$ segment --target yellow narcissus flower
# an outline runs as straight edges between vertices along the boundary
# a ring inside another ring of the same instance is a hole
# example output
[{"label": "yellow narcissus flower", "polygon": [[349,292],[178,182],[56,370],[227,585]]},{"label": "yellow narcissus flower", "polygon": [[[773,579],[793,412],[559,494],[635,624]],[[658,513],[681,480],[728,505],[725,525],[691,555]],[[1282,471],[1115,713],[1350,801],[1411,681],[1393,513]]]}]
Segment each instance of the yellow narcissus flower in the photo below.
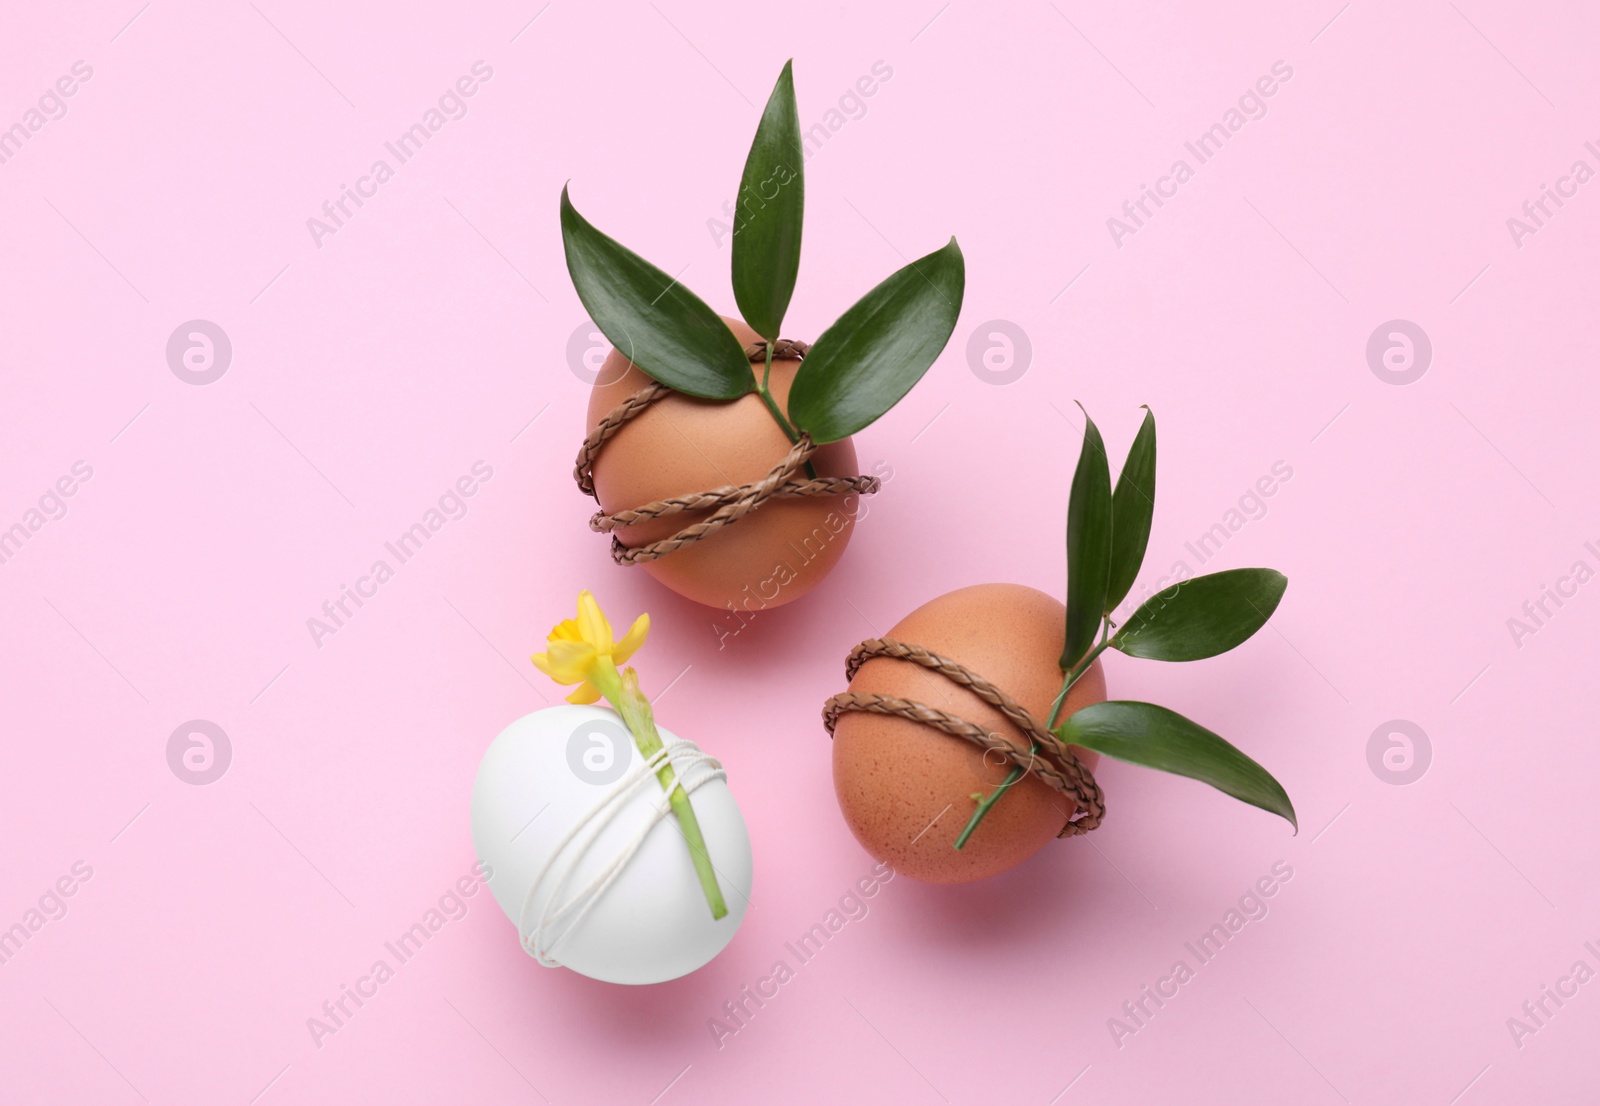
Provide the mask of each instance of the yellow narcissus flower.
[{"label": "yellow narcissus flower", "polygon": [[617,683],[617,666],[627,661],[645,641],[649,628],[649,614],[641,614],[620,641],[614,640],[611,626],[590,591],[584,590],[579,594],[577,618],[561,621],[548,635],[548,651],[530,657],[537,668],[561,685],[579,685],[566,698],[572,704],[591,704],[602,697],[602,685]]},{"label": "yellow narcissus flower", "polygon": [[643,644],[649,632],[649,615],[641,614],[620,641],[614,640],[612,629],[591,592],[580,591],[576,618],[561,621],[549,634],[547,651],[530,657],[537,668],[560,685],[578,685],[566,698],[574,705],[592,704],[605,697],[626,724],[643,759],[651,765],[683,833],[699,881],[714,920],[728,914],[688,793],[678,781],[671,760],[667,758],[650,706],[640,690],[634,669],[618,670]]}]

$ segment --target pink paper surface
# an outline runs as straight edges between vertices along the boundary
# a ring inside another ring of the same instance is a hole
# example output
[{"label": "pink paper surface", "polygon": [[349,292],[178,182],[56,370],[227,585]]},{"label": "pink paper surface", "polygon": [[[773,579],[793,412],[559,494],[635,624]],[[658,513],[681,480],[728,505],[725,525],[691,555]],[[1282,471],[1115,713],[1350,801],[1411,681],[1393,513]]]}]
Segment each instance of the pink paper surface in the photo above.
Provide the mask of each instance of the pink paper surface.
[{"label": "pink paper surface", "polygon": [[[1085,5],[379,4],[125,2],[9,11],[0,55],[0,538],[18,524],[0,568],[6,764],[0,813],[0,928],[22,925],[0,968],[0,1098],[12,1103],[335,1102],[1573,1103],[1595,1099],[1600,955],[1594,687],[1600,530],[1593,487],[1600,117],[1592,54],[1600,18],[1576,5],[1388,4]],[[816,593],[720,642],[714,617],[611,561],[569,476],[586,404],[586,320],[565,273],[556,213],[562,182],[594,221],[731,314],[724,215],[771,81],[791,55],[811,149],[804,262],[785,332],[810,339],[885,274],[957,234],[968,261],[967,301],[950,347],[906,401],[856,439],[863,465],[892,467],[842,565]],[[1177,666],[1109,657],[1112,694],[1164,702],[1228,736],[1283,780],[1303,831],[1193,782],[1107,762],[1105,827],[987,883],[950,889],[892,880],[808,963],[786,950],[874,867],[837,815],[820,712],[850,647],[947,589],[994,580],[1064,593],[1063,514],[1081,427],[1075,399],[1088,406],[1120,460],[1148,403],[1161,423],[1158,508],[1140,595],[1174,572],[1270,564],[1292,580],[1272,627],[1224,658]],[[330,1035],[307,1027],[473,867],[467,801],[479,755],[503,725],[559,696],[524,660],[587,585],[618,618],[648,609],[657,628],[639,662],[663,722],[724,759],[755,847],[754,907],[730,948],[697,975],[647,990],[615,988],[536,965],[482,892]],[[169,737],[199,719],[227,737],[220,777],[168,762]],[[468,476],[463,511],[402,565],[385,549]],[[1212,960],[1188,949],[1276,866],[1273,891]],[[394,573],[331,635],[307,625],[383,558]],[[232,357],[173,369],[198,319],[226,335]],[[441,126],[403,161],[387,147],[436,108]],[[783,959],[795,976],[759,1005],[747,998]],[[1148,997],[1182,960],[1192,975],[1158,1006]],[[324,211],[346,188],[369,192],[334,226]]]}]

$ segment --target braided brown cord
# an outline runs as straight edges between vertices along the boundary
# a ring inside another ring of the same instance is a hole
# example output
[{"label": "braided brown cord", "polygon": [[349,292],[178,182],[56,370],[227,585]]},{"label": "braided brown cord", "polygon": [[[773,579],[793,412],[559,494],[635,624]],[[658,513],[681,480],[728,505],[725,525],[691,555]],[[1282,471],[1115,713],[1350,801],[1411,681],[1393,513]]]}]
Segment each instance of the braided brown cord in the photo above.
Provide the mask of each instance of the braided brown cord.
[{"label": "braided brown cord", "polygon": [[[699,510],[713,510],[712,515],[659,541],[630,548],[612,533],[612,556],[618,564],[629,565],[660,558],[739,520],[769,499],[825,495],[874,494],[882,481],[870,476],[802,478],[795,475],[818,447],[803,433],[786,456],[759,481],[659,500],[637,508],[610,513],[599,511],[590,520],[590,529],[608,533],[643,521]],[[592,469],[602,447],[629,422],[674,390],[654,380],[608,413],[582,444],[573,473],[580,490],[596,499]],[[772,346],[774,360],[803,360],[810,348],[807,343],[781,338]],[[767,345],[762,339],[744,349],[751,362],[765,361]]]},{"label": "braided brown cord", "polygon": [[[659,500],[642,508],[611,513],[598,512],[590,519],[590,527],[599,533],[623,528],[648,519],[664,517],[695,510],[711,510],[736,501],[743,497],[750,485],[729,485],[702,493]],[[876,489],[877,477],[847,477],[807,479],[792,477],[774,493],[775,497],[854,493],[868,494]]]},{"label": "braided brown cord", "polygon": [[576,481],[582,493],[596,497],[592,476],[592,466],[602,446],[619,432],[623,426],[645,410],[656,400],[673,390],[653,380],[642,389],[629,397],[605,416],[594,431],[586,438],[579,453],[574,472]]},{"label": "braided brown cord", "polygon": [[1104,798],[1091,772],[1062,741],[1042,726],[1029,712],[998,687],[956,661],[918,646],[887,638],[865,640],[851,651],[846,664],[847,679],[853,679],[864,662],[877,656],[905,660],[939,674],[970,691],[995,708],[1027,735],[1036,751],[1026,750],[950,713],[912,701],[875,693],[844,692],[830,698],[824,706],[823,719],[830,736],[842,712],[857,711],[902,717],[969,741],[988,752],[995,752],[1025,771],[1030,771],[1073,800],[1082,816],[1068,821],[1059,836],[1077,836],[1100,826],[1105,814]]}]

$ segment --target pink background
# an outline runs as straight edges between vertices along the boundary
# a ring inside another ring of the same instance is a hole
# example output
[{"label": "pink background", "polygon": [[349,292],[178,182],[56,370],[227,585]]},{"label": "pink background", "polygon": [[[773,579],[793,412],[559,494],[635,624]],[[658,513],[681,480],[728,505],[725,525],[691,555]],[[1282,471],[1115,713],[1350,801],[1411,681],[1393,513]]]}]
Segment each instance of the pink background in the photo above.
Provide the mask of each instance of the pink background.
[{"label": "pink background", "polygon": [[[830,5],[322,4],[128,1],[7,14],[0,38],[0,128],[18,121],[81,58],[93,74],[0,169],[0,528],[17,523],[80,460],[93,472],[1,568],[6,765],[0,814],[0,927],[20,921],[63,876],[75,894],[0,970],[0,1097],[16,1102],[549,1102],[1498,1103],[1592,1099],[1600,982],[1590,981],[1519,1047],[1506,1022],[1600,943],[1593,695],[1600,584],[1588,583],[1520,643],[1506,623],[1600,544],[1593,481],[1599,183],[1589,183],[1519,244],[1506,222],[1600,139],[1592,50],[1600,18],[1561,3],[1231,4],[1227,14],[1079,3]],[[1144,592],[1280,460],[1294,472],[1206,568],[1271,564],[1292,580],[1272,627],[1227,657],[1187,666],[1109,658],[1112,694],[1157,699],[1227,735],[1279,775],[1301,812],[1302,833],[1192,782],[1108,763],[1106,826],[985,884],[943,889],[897,879],[720,1048],[708,1025],[872,868],[836,813],[819,704],[840,687],[846,650],[943,590],[993,580],[1063,592],[1062,517],[1079,424],[1082,399],[1120,458],[1149,402],[1162,428],[1158,506]],[[809,160],[806,252],[787,332],[809,338],[894,267],[958,234],[969,264],[966,306],[949,349],[905,403],[857,438],[863,463],[894,467],[839,570],[802,605],[766,614],[719,652],[710,616],[610,560],[569,477],[588,390],[565,361],[583,314],[564,273],[556,215],[561,183],[595,222],[729,312],[728,249],[706,225],[730,198],[770,82],[791,54],[807,126],[882,61],[893,73]],[[524,658],[587,585],[619,616],[649,609],[658,629],[641,662],[663,722],[724,758],[756,848],[754,908],[727,953],[695,976],[645,991],[613,988],[536,966],[483,894],[319,1049],[305,1024],[472,867],[466,800],[481,750],[506,723],[556,697]],[[443,531],[319,648],[305,624],[479,460],[494,474]],[[1105,223],[1281,59],[1293,77],[1146,225],[1117,244]],[[423,150],[319,246],[306,223],[481,58],[494,74]],[[1295,874],[1226,949],[1121,1046],[1107,1025],[1280,860]],[[233,362],[215,384],[186,384],[166,363],[168,335],[190,319],[212,320],[232,338]],[[1368,335],[1393,318],[1422,327],[1434,356],[1415,384],[1386,384],[1367,364]],[[233,760],[217,782],[194,787],[167,766],[168,735],[192,718],[226,731]],[[1427,732],[1433,760],[1416,783],[1395,786],[1368,765],[1368,737],[1395,718]],[[1021,379],[998,387],[969,368],[967,342],[1012,321],[1033,345]]]}]

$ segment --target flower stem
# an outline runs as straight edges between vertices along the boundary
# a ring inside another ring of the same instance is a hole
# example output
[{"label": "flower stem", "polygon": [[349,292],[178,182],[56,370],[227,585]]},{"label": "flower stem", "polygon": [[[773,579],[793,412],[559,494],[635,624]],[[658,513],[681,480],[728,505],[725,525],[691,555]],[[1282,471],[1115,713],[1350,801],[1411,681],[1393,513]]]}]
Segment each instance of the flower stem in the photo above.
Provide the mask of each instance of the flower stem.
[{"label": "flower stem", "polygon": [[[596,666],[590,678],[617,710],[633,735],[637,748],[647,762],[663,748],[650,705],[639,687],[636,673],[631,667],[619,674],[608,657]],[[687,793],[677,780],[670,761],[664,761],[656,774],[690,850],[693,864],[714,919],[720,919],[728,913],[698,822]]]},{"label": "flower stem", "polygon": [[[1110,618],[1105,618],[1102,628],[1101,640],[1065,675],[1063,684],[1051,707],[1045,729],[1053,730],[1061,710],[1071,689],[1087,672],[1097,658],[1109,646]],[[976,809],[954,844],[955,849],[961,849],[990,810],[1026,772],[1022,767],[1014,767],[1010,775],[991,794],[979,801]],[[1037,753],[1037,746],[1033,746],[1033,753]]]}]

